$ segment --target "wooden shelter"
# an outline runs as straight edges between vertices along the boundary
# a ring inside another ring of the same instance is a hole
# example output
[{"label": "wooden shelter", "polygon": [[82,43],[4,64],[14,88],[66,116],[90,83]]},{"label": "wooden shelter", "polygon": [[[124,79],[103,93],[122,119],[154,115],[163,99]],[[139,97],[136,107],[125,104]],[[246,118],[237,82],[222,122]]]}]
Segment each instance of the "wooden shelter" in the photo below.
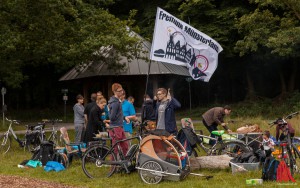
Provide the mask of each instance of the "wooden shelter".
[{"label": "wooden shelter", "polygon": [[[111,86],[114,82],[121,83],[126,92],[127,96],[133,96],[136,100],[137,104],[141,104],[145,93],[147,75],[148,73],[150,61],[147,61],[143,58],[135,58],[129,62],[125,56],[118,62],[126,65],[124,70],[116,71],[110,69],[105,62],[95,61],[89,63],[84,66],[78,66],[73,68],[59,79],[62,81],[66,81],[82,85],[85,98],[92,92],[101,91],[103,92],[104,96],[108,97],[112,95]],[[151,64],[149,74],[149,79],[147,93],[152,97],[157,88],[161,87],[172,88],[174,87],[178,79],[183,79],[190,76],[187,68],[182,66],[166,63],[151,61]],[[148,57],[151,50],[151,44],[140,36],[133,32],[130,34],[140,38],[142,42],[142,48],[143,54],[141,56]]]}]

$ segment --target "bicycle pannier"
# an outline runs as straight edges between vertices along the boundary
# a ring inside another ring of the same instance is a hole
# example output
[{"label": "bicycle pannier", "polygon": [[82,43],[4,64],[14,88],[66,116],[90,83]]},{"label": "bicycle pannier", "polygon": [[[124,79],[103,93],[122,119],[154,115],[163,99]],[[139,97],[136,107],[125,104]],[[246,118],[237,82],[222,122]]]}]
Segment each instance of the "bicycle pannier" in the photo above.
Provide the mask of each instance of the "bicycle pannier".
[{"label": "bicycle pannier", "polygon": [[54,143],[50,141],[45,141],[40,144],[40,149],[35,152],[32,158],[32,160],[38,160],[42,162],[42,165],[46,165],[47,162],[53,160],[53,156],[55,152],[54,149]]}]

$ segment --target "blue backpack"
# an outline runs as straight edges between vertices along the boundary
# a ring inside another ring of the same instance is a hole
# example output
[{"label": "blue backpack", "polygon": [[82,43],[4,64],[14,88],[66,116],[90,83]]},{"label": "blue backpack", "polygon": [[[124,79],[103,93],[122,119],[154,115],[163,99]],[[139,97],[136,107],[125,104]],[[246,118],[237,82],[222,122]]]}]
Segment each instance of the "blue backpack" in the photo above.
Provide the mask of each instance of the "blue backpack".
[{"label": "blue backpack", "polygon": [[273,157],[271,156],[269,157],[267,157],[264,163],[262,171],[262,179],[265,181],[276,181],[277,175],[277,170],[279,163],[280,162]]}]

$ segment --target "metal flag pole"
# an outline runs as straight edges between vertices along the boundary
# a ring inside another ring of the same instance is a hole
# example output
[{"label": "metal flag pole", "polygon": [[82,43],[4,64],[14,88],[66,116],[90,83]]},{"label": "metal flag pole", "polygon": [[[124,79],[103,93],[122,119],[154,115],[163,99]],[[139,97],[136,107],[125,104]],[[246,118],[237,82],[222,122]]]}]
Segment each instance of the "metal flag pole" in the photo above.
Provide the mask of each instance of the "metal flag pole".
[{"label": "metal flag pole", "polygon": [[191,91],[190,82],[194,79],[191,77],[187,77],[186,80],[188,82],[189,88],[189,99],[190,113],[191,111],[191,103],[192,105],[191,96]]},{"label": "metal flag pole", "polygon": [[145,100],[146,102],[146,97],[148,88],[149,76],[150,72],[151,64],[152,61],[150,60],[148,68],[148,74],[147,72],[146,82],[145,93],[143,99],[142,107],[141,116],[141,120],[143,120],[143,116],[144,104]]},{"label": "metal flag pole", "polygon": [[150,60],[148,68],[148,71],[146,79],[146,84],[145,91],[144,100],[145,102],[145,97],[147,93],[149,78],[149,77],[151,66],[152,60]]}]

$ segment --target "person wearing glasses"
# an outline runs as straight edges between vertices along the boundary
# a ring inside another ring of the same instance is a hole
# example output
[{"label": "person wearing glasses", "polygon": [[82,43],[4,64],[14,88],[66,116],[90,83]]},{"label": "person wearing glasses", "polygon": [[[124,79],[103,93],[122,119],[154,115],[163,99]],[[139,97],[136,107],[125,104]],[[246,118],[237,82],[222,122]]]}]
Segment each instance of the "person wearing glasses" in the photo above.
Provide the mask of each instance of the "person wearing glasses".
[{"label": "person wearing glasses", "polygon": [[[115,126],[115,128],[108,133],[115,139],[112,140],[113,144],[118,140],[126,139],[125,133],[123,127],[123,120],[125,120],[128,124],[130,121],[127,117],[123,116],[122,106],[121,102],[121,98],[123,95],[123,89],[120,83],[114,83],[112,86],[112,91],[114,94],[110,99],[108,102],[109,109],[109,113],[110,125],[106,124],[106,126]],[[126,154],[128,150],[128,142],[120,142],[120,145],[124,154]],[[115,149],[115,153],[117,154],[118,150],[116,146]]]},{"label": "person wearing glasses", "polygon": [[171,134],[176,135],[177,135],[178,132],[176,124],[175,114],[175,110],[181,107],[181,105],[179,101],[174,98],[171,97],[170,92],[170,88],[168,91],[164,88],[159,88],[156,93],[157,98],[157,102],[155,115],[156,119],[156,129],[161,129],[165,130]]}]

